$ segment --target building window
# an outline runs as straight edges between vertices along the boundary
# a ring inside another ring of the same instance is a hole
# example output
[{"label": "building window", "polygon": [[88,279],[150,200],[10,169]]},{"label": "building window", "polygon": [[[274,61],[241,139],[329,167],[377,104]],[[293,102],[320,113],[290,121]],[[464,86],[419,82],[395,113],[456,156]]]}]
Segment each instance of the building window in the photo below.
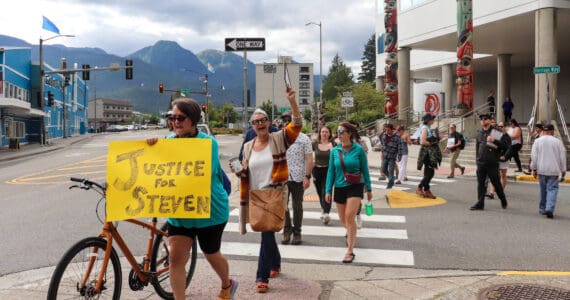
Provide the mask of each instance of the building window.
[{"label": "building window", "polygon": [[300,90],[299,92],[299,96],[304,97],[309,97],[310,95],[310,91],[308,90]]},{"label": "building window", "polygon": [[307,98],[301,98],[300,101],[300,105],[309,105],[308,100]]},{"label": "building window", "polygon": [[309,81],[310,79],[310,75],[306,74],[301,74],[300,77],[300,81]]},{"label": "building window", "polygon": [[309,67],[305,66],[306,67],[300,67],[300,73],[309,73]]},{"label": "building window", "polygon": [[300,82],[299,88],[302,89],[310,89],[310,82]]}]

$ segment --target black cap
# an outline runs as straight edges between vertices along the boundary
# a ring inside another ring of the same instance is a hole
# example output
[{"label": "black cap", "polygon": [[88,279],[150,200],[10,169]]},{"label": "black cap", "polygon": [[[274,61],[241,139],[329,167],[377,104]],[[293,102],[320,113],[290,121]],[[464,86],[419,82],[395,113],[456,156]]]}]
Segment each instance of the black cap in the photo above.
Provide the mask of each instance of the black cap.
[{"label": "black cap", "polygon": [[492,119],[493,117],[488,113],[482,113],[484,114],[480,114],[479,117],[481,119]]},{"label": "black cap", "polygon": [[434,116],[430,114],[427,114],[423,116],[423,122],[428,122],[435,119],[435,116]]},{"label": "black cap", "polygon": [[546,131],[554,131],[554,126],[551,124],[547,124],[543,126],[543,130]]},{"label": "black cap", "polygon": [[537,128],[543,130],[543,124],[539,123],[534,126]]}]

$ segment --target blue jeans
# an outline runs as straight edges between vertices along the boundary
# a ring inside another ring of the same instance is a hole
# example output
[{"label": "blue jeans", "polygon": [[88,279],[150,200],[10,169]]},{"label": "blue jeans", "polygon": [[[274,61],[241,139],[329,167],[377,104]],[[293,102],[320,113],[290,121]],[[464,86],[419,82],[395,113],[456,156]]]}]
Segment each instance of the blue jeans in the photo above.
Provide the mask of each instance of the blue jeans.
[{"label": "blue jeans", "polygon": [[393,158],[383,158],[381,168],[383,173],[385,174],[389,181],[388,182],[387,188],[391,188],[394,184],[395,178],[394,173],[395,163],[395,159]]},{"label": "blue jeans", "polygon": [[559,184],[558,183],[558,176],[554,176],[540,175],[539,173],[540,197],[539,211],[544,212],[548,211],[550,212],[554,212]]},{"label": "blue jeans", "polygon": [[268,283],[269,281],[270,270],[280,270],[281,258],[280,254],[275,237],[275,232],[261,232],[261,242],[259,255],[258,262],[258,267],[256,277],[256,282],[263,282]]}]

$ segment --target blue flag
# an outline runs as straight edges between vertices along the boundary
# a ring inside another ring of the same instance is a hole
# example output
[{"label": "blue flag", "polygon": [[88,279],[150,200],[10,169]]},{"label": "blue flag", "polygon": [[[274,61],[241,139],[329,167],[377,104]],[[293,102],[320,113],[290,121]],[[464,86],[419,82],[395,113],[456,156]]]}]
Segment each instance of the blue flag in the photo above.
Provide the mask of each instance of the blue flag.
[{"label": "blue flag", "polygon": [[54,23],[44,16],[42,16],[43,18],[43,23],[42,28],[49,31],[53,32],[57,34],[60,34],[60,32],[56,25]]}]

